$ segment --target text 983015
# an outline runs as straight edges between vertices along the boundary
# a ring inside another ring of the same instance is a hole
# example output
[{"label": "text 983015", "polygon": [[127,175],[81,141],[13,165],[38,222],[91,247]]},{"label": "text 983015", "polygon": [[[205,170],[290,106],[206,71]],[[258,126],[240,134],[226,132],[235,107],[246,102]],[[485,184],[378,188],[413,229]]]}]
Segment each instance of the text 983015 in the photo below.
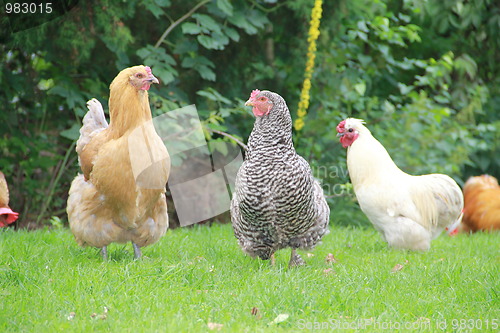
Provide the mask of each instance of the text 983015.
[{"label": "text 983015", "polygon": [[0,1],[0,43],[7,43],[13,35],[19,32],[27,30],[52,21],[65,15],[78,5],[79,0],[37,1],[24,0],[19,1],[11,0]]},{"label": "text 983015", "polygon": [[26,2],[5,2],[4,10],[6,14],[49,14],[53,12],[52,2],[40,2],[36,3]]}]

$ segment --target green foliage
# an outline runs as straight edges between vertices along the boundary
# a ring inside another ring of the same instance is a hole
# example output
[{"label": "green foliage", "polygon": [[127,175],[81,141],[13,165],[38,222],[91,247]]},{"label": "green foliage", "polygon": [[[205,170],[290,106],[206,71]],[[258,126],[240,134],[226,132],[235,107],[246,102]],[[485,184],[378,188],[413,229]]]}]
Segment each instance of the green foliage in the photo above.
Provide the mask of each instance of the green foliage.
[{"label": "green foliage", "polygon": [[[454,237],[442,236],[433,241],[431,250],[426,253],[389,250],[374,229],[332,227],[331,233],[325,236],[322,244],[308,254],[301,253],[308,266],[288,270],[289,249],[276,253],[276,267],[271,267],[269,262],[245,256],[238,246],[230,224],[170,230],[158,243],[143,249],[144,259],[133,261],[132,246],[112,244],[108,249],[111,261],[103,262],[98,249],[78,247],[68,230],[41,230],[32,232],[0,230],[0,291],[1,297],[0,328],[2,332],[68,331],[75,332],[103,331],[174,332],[210,332],[209,323],[223,324],[221,332],[260,332],[301,331],[306,323],[335,321],[348,324],[373,320],[380,323],[414,324],[423,332],[480,331],[473,329],[452,329],[452,319],[468,319],[479,320],[485,332],[499,331],[490,325],[500,316],[498,292],[498,234],[481,233]],[[369,326],[345,331],[384,332],[388,330]],[[337,262],[324,260],[332,253]],[[447,327],[436,326],[446,320]],[[328,331],[344,331],[328,327]]]},{"label": "green foliage", "polygon": [[[6,111],[0,112],[0,166],[11,186],[12,208],[21,212],[21,224],[46,220],[51,216],[64,217],[65,202],[70,182],[79,169],[73,145],[86,110],[85,102],[94,96],[106,105],[111,81],[121,69],[141,63],[151,66],[162,84],[149,91],[154,115],[196,103],[211,148],[224,154],[227,142],[235,142],[226,133],[245,142],[253,126],[253,116],[242,105],[252,89],[268,89],[282,94],[295,117],[306,62],[308,24],[313,3],[309,0],[274,1],[270,0],[207,0],[176,2],[166,0],[128,1],[92,0],[81,2],[65,15],[32,29],[13,34],[0,48],[0,59],[4,65],[0,70],[0,102]],[[500,178],[500,82],[498,52],[500,48],[500,15],[493,0],[454,1],[394,0],[324,1],[315,72],[312,78],[311,102],[303,131],[295,136],[298,151],[312,164],[316,176],[320,178],[331,201],[334,223],[366,223],[347,184],[345,153],[335,136],[335,127],[342,118],[349,116],[364,118],[374,134],[387,148],[398,165],[410,173],[446,172],[462,183],[470,174],[489,173]]]}]

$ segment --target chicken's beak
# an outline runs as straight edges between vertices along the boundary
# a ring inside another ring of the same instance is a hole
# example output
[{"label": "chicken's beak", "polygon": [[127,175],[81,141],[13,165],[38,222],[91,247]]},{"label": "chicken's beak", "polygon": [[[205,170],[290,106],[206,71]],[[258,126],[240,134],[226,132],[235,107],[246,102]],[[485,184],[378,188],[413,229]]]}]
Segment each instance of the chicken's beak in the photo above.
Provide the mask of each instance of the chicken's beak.
[{"label": "chicken's beak", "polygon": [[254,106],[253,100],[251,99],[250,99],[245,102],[245,106]]},{"label": "chicken's beak", "polygon": [[149,82],[159,84],[159,80],[154,76],[152,75],[151,74],[150,79],[148,79]]},{"label": "chicken's beak", "polygon": [[340,133],[340,131],[337,135],[337,137],[342,137],[346,134],[344,133]]}]

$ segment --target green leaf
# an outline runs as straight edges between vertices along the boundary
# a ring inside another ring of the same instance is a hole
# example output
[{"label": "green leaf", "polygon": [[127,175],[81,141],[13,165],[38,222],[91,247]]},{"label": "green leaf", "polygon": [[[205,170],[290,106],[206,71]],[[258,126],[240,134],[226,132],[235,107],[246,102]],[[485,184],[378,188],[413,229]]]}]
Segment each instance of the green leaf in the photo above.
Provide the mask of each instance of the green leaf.
[{"label": "green leaf", "polygon": [[204,35],[198,35],[197,38],[198,42],[203,46],[208,49],[222,49],[221,45],[218,43],[212,38],[208,36]]},{"label": "green leaf", "polygon": [[246,17],[240,12],[235,12],[232,16],[228,17],[228,21],[234,25],[242,29],[248,34],[252,35],[257,33],[258,29],[248,21]]},{"label": "green leaf", "polygon": [[175,70],[169,70],[168,68],[156,66],[155,69],[155,75],[159,78],[162,85],[165,85],[173,81],[174,81],[175,77],[179,73]]},{"label": "green leaf", "polygon": [[182,67],[195,69],[200,75],[204,79],[211,81],[215,81],[216,77],[215,73],[210,67],[214,68],[215,64],[203,56],[195,56],[197,57],[184,58],[181,64]]},{"label": "green leaf", "polygon": [[147,46],[136,51],[136,54],[143,59],[143,63],[151,67],[154,73],[160,80],[162,84],[167,84],[173,81],[178,74],[174,67],[173,67],[176,63],[174,58],[166,53],[165,49],[161,48],[156,48],[151,45],[147,45]]},{"label": "green leaf", "polygon": [[402,95],[406,95],[414,89],[414,87],[413,86],[409,86],[402,83],[398,83],[398,87]]},{"label": "green leaf", "polygon": [[366,83],[363,81],[360,82],[354,85],[354,88],[359,95],[363,96],[365,94],[366,88]]},{"label": "green leaf", "polygon": [[78,139],[80,135],[79,131],[80,129],[80,125],[76,123],[72,125],[72,127],[66,130],[61,131],[60,134],[63,137],[73,141]]},{"label": "green leaf", "polygon": [[237,42],[240,40],[240,36],[238,32],[234,29],[226,26],[223,27],[223,32],[232,40],[236,42]]},{"label": "green leaf", "polygon": [[205,57],[203,56],[195,56],[197,57],[185,58],[184,58],[181,64],[183,67],[188,68],[193,68],[197,66],[198,65],[207,65],[205,66],[215,67],[215,64]]},{"label": "green leaf", "polygon": [[197,69],[198,72],[202,78],[211,81],[215,81],[216,79],[216,75],[214,71],[206,66],[201,65]]},{"label": "green leaf", "polygon": [[463,54],[455,60],[454,65],[454,66],[458,71],[467,73],[467,75],[471,78],[475,78],[477,71],[477,65],[473,58],[472,58],[467,54]]},{"label": "green leaf", "polygon": [[219,92],[212,88],[208,88],[204,90],[197,91],[197,95],[206,97],[211,100],[214,101],[221,102],[227,104],[231,104],[231,101],[220,94]]},{"label": "green leaf", "polygon": [[234,15],[233,14],[233,7],[229,0],[217,0],[217,7],[227,15],[230,16]]},{"label": "green leaf", "polygon": [[181,41],[182,42],[177,43],[173,51],[173,54],[176,54],[195,53],[199,50],[198,49],[199,44],[195,41],[187,38]]},{"label": "green leaf", "polygon": [[152,50],[147,47],[145,47],[136,51],[136,53],[140,58],[144,59],[148,57],[152,52]]},{"label": "green leaf", "polygon": [[61,86],[55,86],[47,92],[49,93],[47,94],[54,95],[58,95],[64,97],[68,97],[69,95],[69,91]]},{"label": "green leaf", "polygon": [[212,35],[212,39],[216,42],[219,47],[218,49],[224,49],[224,46],[228,44],[229,44],[229,39],[225,34],[214,32]]},{"label": "green leaf", "polygon": [[164,10],[161,8],[164,8],[170,6],[170,0],[149,0],[145,1],[142,1],[141,4],[149,11],[154,15],[156,19],[165,14]]},{"label": "green leaf", "polygon": [[166,7],[171,5],[171,1],[169,0],[154,0],[157,5],[161,7]]},{"label": "green leaf", "polygon": [[193,14],[192,17],[196,19],[199,23],[202,26],[210,31],[217,32],[221,33],[221,28],[220,26],[214,19],[207,15],[203,14]]},{"label": "green leaf", "polygon": [[357,26],[358,30],[362,31],[363,32],[368,33],[369,31],[369,30],[367,26],[365,21],[358,21]]},{"label": "green leaf", "polygon": [[194,23],[188,22],[184,23],[183,23],[181,27],[183,33],[186,34],[191,34],[195,35],[196,34],[200,34],[203,30],[199,25]]}]

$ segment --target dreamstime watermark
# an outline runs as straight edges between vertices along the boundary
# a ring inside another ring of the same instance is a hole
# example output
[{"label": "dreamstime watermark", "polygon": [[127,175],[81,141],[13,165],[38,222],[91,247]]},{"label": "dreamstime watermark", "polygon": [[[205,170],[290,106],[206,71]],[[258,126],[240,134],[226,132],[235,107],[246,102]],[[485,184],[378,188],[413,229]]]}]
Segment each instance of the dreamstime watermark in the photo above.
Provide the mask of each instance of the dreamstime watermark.
[{"label": "dreamstime watermark", "polygon": [[361,319],[339,318],[337,319],[329,319],[325,321],[307,321],[303,319],[298,320],[297,325],[298,329],[305,330],[378,330],[397,331],[402,330],[409,331],[430,330],[428,331],[439,330],[472,330],[491,329],[496,330],[500,328],[500,319],[448,319],[437,320],[433,322],[427,318],[421,318],[415,321],[380,321],[373,318]]},{"label": "dreamstime watermark", "polygon": [[[156,176],[161,173],[164,165],[171,162],[171,169],[168,182],[176,210],[181,226],[191,225],[218,215],[225,212],[229,209],[237,172],[243,161],[243,156],[240,149],[229,143],[219,142],[219,148],[224,154],[209,149],[195,105],[192,105],[165,113],[138,127],[128,136],[129,154],[133,173],[137,186],[144,189],[162,189],[165,185],[163,178]],[[158,135],[164,145],[158,143]]]},{"label": "dreamstime watermark", "polygon": [[324,192],[327,197],[336,197],[343,196],[353,194],[352,187],[346,184],[349,178],[348,174],[348,170],[342,166],[334,165],[328,166],[314,166],[312,171],[314,176],[320,181]]},{"label": "dreamstime watermark", "polygon": [[388,330],[392,331],[397,330],[414,330],[431,329],[430,321],[401,322],[395,321],[377,321],[372,318],[367,319],[359,319],[355,320],[341,319],[330,319],[321,322],[317,321],[309,322],[303,319],[298,321],[298,329],[317,330]]}]

